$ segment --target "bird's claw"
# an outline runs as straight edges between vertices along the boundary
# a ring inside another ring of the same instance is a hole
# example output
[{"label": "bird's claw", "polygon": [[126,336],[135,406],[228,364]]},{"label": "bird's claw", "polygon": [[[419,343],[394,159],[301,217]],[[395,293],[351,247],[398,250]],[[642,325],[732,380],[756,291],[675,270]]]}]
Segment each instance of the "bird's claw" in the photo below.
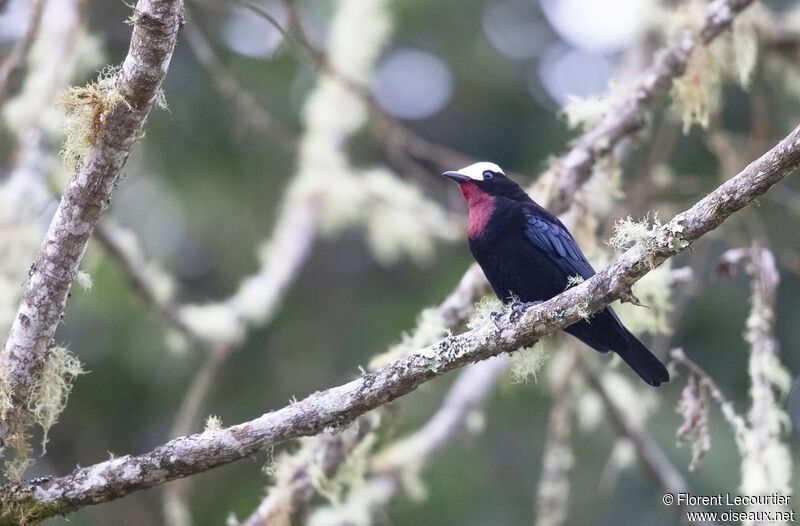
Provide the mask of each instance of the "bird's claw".
[{"label": "bird's claw", "polygon": [[516,323],[528,309],[534,306],[542,303],[542,301],[527,302],[523,302],[515,301],[511,306],[511,312],[509,316],[509,320],[513,323]]},{"label": "bird's claw", "polygon": [[499,321],[502,317],[502,313],[494,312],[490,312],[489,316],[493,323],[495,324],[496,328],[501,329],[500,324],[499,326]]}]

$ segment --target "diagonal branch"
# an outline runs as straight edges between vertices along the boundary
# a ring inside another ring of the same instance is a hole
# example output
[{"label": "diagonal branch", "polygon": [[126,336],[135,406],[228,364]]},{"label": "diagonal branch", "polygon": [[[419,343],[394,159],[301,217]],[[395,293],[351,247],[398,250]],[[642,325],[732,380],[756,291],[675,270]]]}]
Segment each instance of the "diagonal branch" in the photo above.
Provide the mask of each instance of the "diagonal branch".
[{"label": "diagonal branch", "polygon": [[[557,161],[555,172],[558,178],[552,190],[545,188],[546,200],[539,202],[555,215],[560,215],[570,209],[579,189],[587,182],[597,161],[614,150],[624,140],[632,136],[644,126],[647,111],[659,98],[667,94],[674,80],[682,75],[697,39],[691,32],[687,31],[671,45],[659,53],[661,57],[650,69],[643,73],[641,79],[628,97],[618,103],[593,127],[578,138],[567,153]],[[699,31],[705,44],[710,42],[729,27],[734,17],[751,4],[753,0],[716,0],[708,5],[704,27]],[[472,264],[457,287],[447,299],[448,307],[453,314],[469,312],[471,306],[489,286],[477,264]],[[536,187],[546,187],[551,183],[542,176],[537,182]]]},{"label": "diagonal branch", "polygon": [[13,509],[35,512],[38,519],[69,512],[84,506],[113,500],[133,492],[229,463],[290,439],[317,434],[326,428],[346,425],[361,415],[415,389],[423,383],[464,365],[532,345],[541,337],[578,321],[587,312],[595,312],[625,294],[635,282],[652,269],[722,223],[728,217],[744,207],[800,165],[800,130],[799,126],[776,146],[692,207],[651,231],[652,241],[647,249],[637,245],[622,254],[618,260],[585,282],[544,303],[528,309],[515,324],[507,314],[490,323],[448,338],[346,384],[315,393],[305,399],[247,422],[227,428],[178,438],[139,456],[125,456],[75,470],[71,475],[6,486],[0,492],[0,500],[7,504],[2,513],[13,513]]},{"label": "diagonal branch", "polygon": [[297,136],[257,101],[255,97],[241,86],[236,78],[226,69],[192,14],[188,9],[186,13],[187,24],[185,28],[185,37],[195,56],[211,78],[217,90],[224,98],[228,100],[236,113],[238,121],[246,128],[253,128],[271,138],[277,146],[287,153],[295,152],[297,145]]},{"label": "diagonal branch", "polygon": [[[7,416],[5,424],[13,426],[21,413],[32,385],[33,377],[43,364],[57,326],[63,314],[68,292],[75,277],[89,238],[119,179],[120,173],[149,113],[168,68],[181,22],[182,0],[140,0],[137,6],[137,19],[131,39],[130,49],[117,78],[115,87],[126,103],[116,105],[107,115],[102,114],[101,127],[94,143],[86,153],[83,161],[69,182],[32,269],[26,291],[21,302],[8,339],[0,355],[0,366],[5,380],[11,386],[14,410]],[[8,429],[0,429],[1,438]]]},{"label": "diagonal branch", "polygon": [[608,154],[623,140],[644,127],[646,109],[654,100],[667,94],[672,85],[672,81],[682,75],[693,51],[700,41],[708,43],[730,26],[734,17],[751,4],[753,0],[715,0],[708,5],[704,25],[697,36],[692,30],[684,30],[657,62],[641,79],[633,90],[633,95],[609,112],[590,130],[578,139],[570,150],[559,162],[559,182],[549,209],[557,216],[568,208],[577,188],[590,178],[595,161]]}]

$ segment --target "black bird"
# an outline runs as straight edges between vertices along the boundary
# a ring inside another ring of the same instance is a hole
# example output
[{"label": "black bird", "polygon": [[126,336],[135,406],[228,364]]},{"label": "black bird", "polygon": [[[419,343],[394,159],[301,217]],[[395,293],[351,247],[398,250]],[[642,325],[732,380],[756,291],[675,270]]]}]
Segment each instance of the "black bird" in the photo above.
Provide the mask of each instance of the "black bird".
[{"label": "black bird", "polygon": [[[483,271],[497,296],[506,304],[518,300],[524,303],[545,301],[566,290],[569,277],[589,278],[596,273],[565,226],[554,216],[535,202],[494,163],[480,162],[456,171],[447,171],[444,175],[458,182],[469,208],[468,233],[470,250]],[[668,372],[662,363],[624,326],[611,308],[607,307],[588,320],[582,320],[566,328],[567,332],[601,353],[615,351],[648,385],[657,386],[669,380]]]}]

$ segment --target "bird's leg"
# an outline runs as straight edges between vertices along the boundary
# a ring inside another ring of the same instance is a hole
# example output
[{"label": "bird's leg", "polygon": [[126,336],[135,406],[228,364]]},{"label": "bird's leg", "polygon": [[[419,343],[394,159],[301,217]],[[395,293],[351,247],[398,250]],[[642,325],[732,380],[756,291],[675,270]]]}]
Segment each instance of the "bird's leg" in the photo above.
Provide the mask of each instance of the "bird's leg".
[{"label": "bird's leg", "polygon": [[527,310],[532,307],[539,304],[543,303],[542,301],[526,302],[522,302],[518,300],[514,300],[511,305],[511,311],[509,319],[512,323],[516,323]]}]

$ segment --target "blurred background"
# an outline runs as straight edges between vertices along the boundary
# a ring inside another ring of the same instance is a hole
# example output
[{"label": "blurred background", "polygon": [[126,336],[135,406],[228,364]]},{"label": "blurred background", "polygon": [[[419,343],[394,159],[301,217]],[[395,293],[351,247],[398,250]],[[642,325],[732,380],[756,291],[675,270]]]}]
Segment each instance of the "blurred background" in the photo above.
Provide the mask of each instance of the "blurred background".
[{"label": "blurred background", "polygon": [[[57,337],[85,364],[59,422],[50,430],[47,451],[25,475],[63,474],[117,455],[143,453],[171,438],[184,395],[210,356],[222,356],[188,431],[199,433],[208,414],[231,426],[315,392],[350,380],[415,327],[422,309],[441,303],[472,262],[466,242],[466,212],[458,189],[438,174],[470,159],[495,161],[527,187],[549,170],[577,136],[629,90],[679,28],[701,26],[705,2],[613,0],[473,0],[378,2],[359,20],[342,20],[343,3],[259,1],[255,4],[200,0],[187,3],[187,18],[164,87],[168,109],[153,109],[107,214],[113,231],[136,234],[139,254],[168,285],[164,298],[191,307],[180,315],[208,333],[206,343],[193,342],[139,292],[107,243],[92,242],[81,267],[94,281],[91,289],[75,286]],[[688,68],[695,91],[677,88],[651,105],[643,131],[616,149],[604,180],[587,189],[572,216],[580,243],[600,266],[614,256],[606,245],[617,219],[657,212],[663,221],[686,208],[773,145],[800,122],[800,10],[789,0],[760,3],[741,15],[733,36],[725,34]],[[757,242],[773,251],[781,281],[777,291],[775,334],[783,364],[794,379],[800,370],[800,181],[793,175],[672,262],[671,269],[691,269],[690,279],[652,283],[656,322],[643,322],[638,333],[662,357],[677,347],[709,373],[743,416],[750,407],[746,330],[750,293],[748,273],[716,271],[721,253]],[[545,345],[551,358],[537,376],[518,383],[504,376],[492,389],[471,432],[458,433],[421,471],[422,490],[398,494],[385,509],[384,524],[519,525],[537,520],[537,495],[553,394],[549,370],[568,340],[560,337]],[[129,44],[131,8],[121,1],[44,1],[39,41],[3,86],[2,176],[8,181],[20,162],[20,140],[27,125],[41,128],[37,160],[49,191],[56,195],[67,176],[57,156],[63,135],[57,94],[38,99],[34,82],[52,88],[62,83],[34,78],[54,58],[70,65],[62,85],[90,82],[105,65],[121,63]],[[566,524],[676,524],[679,515],[661,504],[662,488],[643,470],[587,388],[576,388],[570,444],[572,457]],[[688,472],[692,446],[675,444],[683,420],[677,406],[688,375],[678,366],[672,382],[652,391],[629,372],[604,357],[590,363],[624,384],[617,393],[698,495],[737,492],[743,480],[736,442],[716,403],[709,403],[711,447],[698,470]],[[216,524],[250,515],[273,479],[261,469],[299,446],[291,444],[193,477],[186,499],[195,524]],[[6,279],[3,331],[13,315],[30,262],[56,206],[52,196],[42,199],[22,228],[8,219],[0,232]],[[417,430],[434,413],[459,371],[440,377],[394,403],[377,434],[375,450]],[[262,260],[292,267],[272,306],[237,325],[207,306],[240,292],[244,278],[258,274]],[[69,515],[69,524],[164,524],[162,486]],[[35,2],[9,0],[0,12],[0,49],[7,57],[26,33]],[[790,450],[791,490],[796,489],[800,398],[782,394],[780,404],[793,418],[782,439]],[[319,74],[326,61],[365,87],[365,93],[326,93]],[[280,220],[308,203],[309,194],[326,200],[310,220],[315,234],[291,233],[305,223]],[[293,240],[308,245],[293,256]],[[580,354],[594,361],[594,353],[581,346]]]}]

